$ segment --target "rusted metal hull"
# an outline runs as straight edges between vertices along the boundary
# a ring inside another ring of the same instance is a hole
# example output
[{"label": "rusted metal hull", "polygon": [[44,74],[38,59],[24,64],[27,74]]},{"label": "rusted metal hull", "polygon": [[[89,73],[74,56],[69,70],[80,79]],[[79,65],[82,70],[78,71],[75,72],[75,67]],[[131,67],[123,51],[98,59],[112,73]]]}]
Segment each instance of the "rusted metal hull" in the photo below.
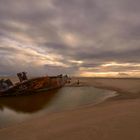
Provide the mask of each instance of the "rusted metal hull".
[{"label": "rusted metal hull", "polygon": [[1,91],[0,92],[0,96],[13,96],[25,94],[33,94],[38,92],[52,90],[54,89],[63,87],[67,81],[66,82],[66,78],[59,76],[54,77],[50,77],[46,76],[47,77],[40,77],[27,80],[21,83],[17,83],[17,84],[13,86],[8,89]]}]

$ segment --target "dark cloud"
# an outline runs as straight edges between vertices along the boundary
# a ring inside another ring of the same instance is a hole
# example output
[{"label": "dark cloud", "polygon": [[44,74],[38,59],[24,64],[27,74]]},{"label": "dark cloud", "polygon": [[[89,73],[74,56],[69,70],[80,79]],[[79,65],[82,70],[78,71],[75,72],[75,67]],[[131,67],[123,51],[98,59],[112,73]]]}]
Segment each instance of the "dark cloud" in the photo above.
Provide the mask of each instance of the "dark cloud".
[{"label": "dark cloud", "polygon": [[76,54],[75,58],[76,57],[79,60],[84,60],[88,61],[97,60],[95,61],[100,60],[104,61],[102,62],[106,61],[110,61],[123,62],[140,62],[139,59],[140,61],[140,48],[134,50],[133,49],[131,50],[127,49],[129,50],[122,51],[118,50],[120,51],[112,51],[114,50],[108,51],[103,51],[96,53],[96,51],[94,52],[95,51],[91,52],[93,51],[87,53],[83,52]]},{"label": "dark cloud", "polygon": [[65,68],[64,67],[56,66],[45,65],[44,67],[46,71],[46,73],[50,75],[54,75],[54,73],[58,75],[61,74],[75,75],[79,74],[77,73],[78,69],[78,67],[74,66],[73,66]]}]

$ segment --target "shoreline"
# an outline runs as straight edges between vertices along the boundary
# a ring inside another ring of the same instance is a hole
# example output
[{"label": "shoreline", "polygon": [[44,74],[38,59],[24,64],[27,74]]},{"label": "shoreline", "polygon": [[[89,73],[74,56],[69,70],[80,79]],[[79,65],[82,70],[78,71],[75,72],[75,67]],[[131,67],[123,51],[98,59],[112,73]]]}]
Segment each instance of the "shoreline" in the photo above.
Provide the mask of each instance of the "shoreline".
[{"label": "shoreline", "polygon": [[89,106],[76,109],[72,110],[67,110],[62,112],[52,113],[34,119],[23,123],[17,124],[15,126],[11,126],[7,128],[0,129],[0,139],[9,140],[9,139],[14,140],[22,140],[29,139],[33,140],[37,138],[38,139],[43,140],[47,139],[48,140],[66,140],[64,139],[73,140],[78,140],[76,139],[83,140],[87,139],[90,140],[94,139],[97,140],[122,140],[126,139],[129,140],[133,139],[138,140],[140,139],[140,132],[139,134],[140,126],[140,114],[139,110],[140,106],[140,89],[139,82],[140,84],[140,79],[136,80],[120,79],[117,80],[113,79],[96,79],[92,82],[92,86],[99,88],[117,91],[118,95],[110,98],[96,105]]}]

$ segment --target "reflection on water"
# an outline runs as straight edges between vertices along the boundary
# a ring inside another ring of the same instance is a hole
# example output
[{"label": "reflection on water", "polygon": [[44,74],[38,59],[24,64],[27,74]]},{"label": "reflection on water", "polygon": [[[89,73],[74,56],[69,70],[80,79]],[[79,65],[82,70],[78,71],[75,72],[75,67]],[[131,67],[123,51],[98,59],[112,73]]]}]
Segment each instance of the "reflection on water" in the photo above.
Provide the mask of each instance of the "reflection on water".
[{"label": "reflection on water", "polygon": [[5,109],[3,108],[8,108],[18,113],[33,113],[38,111],[42,109],[46,106],[47,108],[47,106],[52,99],[55,95],[57,92],[57,90],[53,90],[55,91],[48,91],[47,93],[43,92],[38,94],[21,96],[14,97],[16,96],[10,97],[1,97],[0,100],[0,110],[2,111]]},{"label": "reflection on water", "polygon": [[110,91],[99,89],[92,87],[65,87],[58,90],[55,90],[37,94],[25,96],[9,97],[0,97],[0,128],[5,127],[12,124],[23,121],[24,120],[41,115],[45,113],[51,112],[60,111],[67,109],[73,109],[81,106],[87,104],[96,104],[110,97],[115,96],[115,94],[111,91]]}]

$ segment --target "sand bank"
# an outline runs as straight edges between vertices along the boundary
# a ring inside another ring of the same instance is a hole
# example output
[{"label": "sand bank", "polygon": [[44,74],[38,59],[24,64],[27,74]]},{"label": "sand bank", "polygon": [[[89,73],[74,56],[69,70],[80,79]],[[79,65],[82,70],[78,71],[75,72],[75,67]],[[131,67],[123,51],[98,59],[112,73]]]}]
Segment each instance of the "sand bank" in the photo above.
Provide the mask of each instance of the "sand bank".
[{"label": "sand bank", "polygon": [[[11,127],[5,128],[0,130],[0,139],[5,140],[56,140],[94,140],[132,140],[132,139],[136,140],[140,139],[140,108],[140,79],[95,79],[91,81],[90,80],[89,84],[99,87],[108,89],[115,90],[121,93],[116,99],[110,100],[98,105],[89,107],[85,107],[78,109],[45,115],[39,118],[16,125]],[[83,81],[86,82],[88,81]]]}]

